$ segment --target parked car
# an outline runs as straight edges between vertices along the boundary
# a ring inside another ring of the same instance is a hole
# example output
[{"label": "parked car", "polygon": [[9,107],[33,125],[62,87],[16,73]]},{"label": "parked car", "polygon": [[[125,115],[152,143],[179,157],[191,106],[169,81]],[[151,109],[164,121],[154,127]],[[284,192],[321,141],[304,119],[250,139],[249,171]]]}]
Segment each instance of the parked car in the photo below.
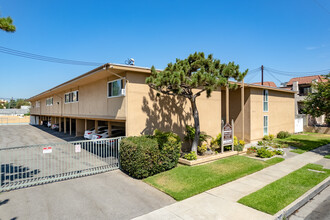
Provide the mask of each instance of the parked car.
[{"label": "parked car", "polygon": [[98,132],[98,133],[92,135],[92,140],[101,139],[105,138],[114,137],[125,136],[125,131],[121,129],[112,129],[111,136],[109,136],[108,129],[106,129],[106,130]]},{"label": "parked car", "polygon": [[[85,130],[84,134],[84,138],[86,139],[90,139],[88,140],[92,139],[92,135],[96,134],[95,129],[96,128],[92,128],[88,130]],[[99,126],[98,128],[98,132],[101,132],[107,130],[108,127],[106,126]]]},{"label": "parked car", "polygon": [[51,129],[56,130],[58,131],[59,129],[59,124],[53,124],[51,127]]}]

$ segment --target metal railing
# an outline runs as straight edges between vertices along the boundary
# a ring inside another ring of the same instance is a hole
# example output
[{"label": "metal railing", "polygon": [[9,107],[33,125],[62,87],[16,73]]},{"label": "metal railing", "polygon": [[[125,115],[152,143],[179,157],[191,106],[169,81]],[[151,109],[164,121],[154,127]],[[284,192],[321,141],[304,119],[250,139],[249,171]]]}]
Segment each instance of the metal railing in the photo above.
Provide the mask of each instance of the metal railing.
[{"label": "metal railing", "polygon": [[119,146],[120,142],[123,137],[112,138],[96,140],[68,142],[28,146],[5,148],[0,149],[1,176],[0,181],[0,192],[36,185],[59,181],[79,177],[95,174],[112,170],[119,168]]}]

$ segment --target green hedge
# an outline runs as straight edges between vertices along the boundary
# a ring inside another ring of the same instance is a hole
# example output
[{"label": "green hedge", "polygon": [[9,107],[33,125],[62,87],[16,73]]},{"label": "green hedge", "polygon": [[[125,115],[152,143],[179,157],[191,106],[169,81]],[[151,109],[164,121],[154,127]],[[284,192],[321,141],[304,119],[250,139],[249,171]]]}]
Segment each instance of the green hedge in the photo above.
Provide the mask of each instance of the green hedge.
[{"label": "green hedge", "polygon": [[174,168],[177,164],[178,160],[180,156],[181,142],[180,138],[175,134],[168,132],[161,132],[156,130],[153,136],[147,136],[129,137],[122,140],[120,146],[120,161],[122,170],[132,177],[140,179]]}]

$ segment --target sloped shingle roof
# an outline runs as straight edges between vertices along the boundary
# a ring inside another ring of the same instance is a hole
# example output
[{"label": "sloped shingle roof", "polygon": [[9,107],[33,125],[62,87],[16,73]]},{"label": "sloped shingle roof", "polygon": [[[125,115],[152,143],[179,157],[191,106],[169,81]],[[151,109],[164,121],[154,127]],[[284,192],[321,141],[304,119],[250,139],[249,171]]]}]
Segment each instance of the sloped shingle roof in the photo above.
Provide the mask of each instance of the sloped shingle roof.
[{"label": "sloped shingle roof", "polygon": [[297,81],[299,85],[300,84],[311,84],[313,80],[316,80],[317,78],[317,82],[326,82],[326,80],[324,76],[319,75],[315,75],[313,76],[299,77],[291,78],[289,82],[288,81],[287,86],[293,85],[293,82]]},{"label": "sloped shingle roof", "polygon": [[[262,83],[264,84],[262,85],[272,87],[277,87],[275,83],[271,81],[267,81]],[[261,85],[261,82],[257,82],[255,83],[251,83],[257,85]]]}]

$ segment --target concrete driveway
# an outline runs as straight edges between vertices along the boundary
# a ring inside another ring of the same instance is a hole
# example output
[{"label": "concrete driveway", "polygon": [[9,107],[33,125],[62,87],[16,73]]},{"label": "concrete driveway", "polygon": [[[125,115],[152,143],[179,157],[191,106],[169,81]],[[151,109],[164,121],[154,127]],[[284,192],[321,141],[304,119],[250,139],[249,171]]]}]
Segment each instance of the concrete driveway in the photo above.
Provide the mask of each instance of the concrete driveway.
[{"label": "concrete driveway", "polygon": [[42,126],[20,125],[0,125],[0,148],[8,147],[21,146],[41,144],[56,143],[60,142],[71,141],[81,140],[84,138],[80,137],[70,136],[69,134],[65,134],[62,132],[58,132],[46,127]]},{"label": "concrete driveway", "polygon": [[[175,202],[172,198],[148,185],[139,180],[131,178],[119,170],[116,170],[101,174],[53,183],[0,193],[0,219],[129,219],[140,216]],[[60,138],[35,127],[27,125],[14,125],[10,126],[0,126],[0,148],[27,145],[60,142],[64,142],[65,138]]]}]

